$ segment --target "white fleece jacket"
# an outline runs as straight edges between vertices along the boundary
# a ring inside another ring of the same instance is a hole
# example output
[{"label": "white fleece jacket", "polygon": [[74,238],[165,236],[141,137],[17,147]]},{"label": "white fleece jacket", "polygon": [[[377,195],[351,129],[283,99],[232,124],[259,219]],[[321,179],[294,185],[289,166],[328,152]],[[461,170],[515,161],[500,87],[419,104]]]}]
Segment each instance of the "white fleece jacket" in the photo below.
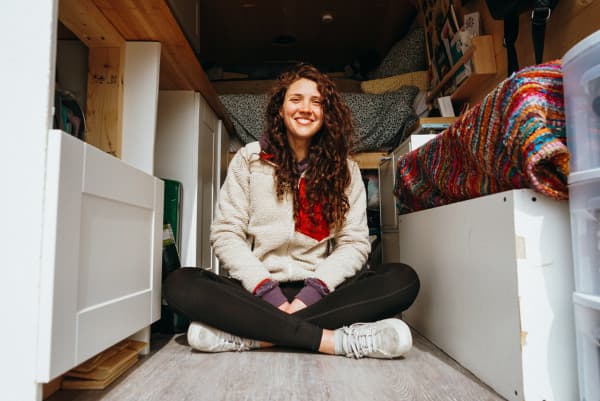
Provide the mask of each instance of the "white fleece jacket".
[{"label": "white fleece jacket", "polygon": [[[254,141],[238,151],[230,163],[227,176],[219,195],[218,207],[211,228],[211,243],[219,260],[232,277],[239,280],[248,291],[252,292],[259,283],[267,278],[282,282],[301,280],[310,277],[319,278],[332,291],[347,278],[353,276],[364,264],[370,251],[366,211],[366,198],[364,186],[358,165],[354,161],[348,160],[352,180],[346,191],[350,206],[343,226],[336,232],[330,232],[329,236],[319,241],[295,230],[293,214],[293,199],[291,194],[286,195],[283,200],[277,200],[273,165],[259,158],[260,144]],[[328,242],[332,242],[332,249],[328,250]]]}]

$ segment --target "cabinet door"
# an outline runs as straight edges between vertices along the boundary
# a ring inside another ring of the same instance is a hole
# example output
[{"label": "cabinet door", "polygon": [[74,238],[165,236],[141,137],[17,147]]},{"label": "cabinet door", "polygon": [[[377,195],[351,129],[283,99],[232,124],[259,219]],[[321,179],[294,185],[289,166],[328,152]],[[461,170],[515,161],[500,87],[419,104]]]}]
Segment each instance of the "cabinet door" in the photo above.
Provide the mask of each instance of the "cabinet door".
[{"label": "cabinet door", "polygon": [[213,251],[209,241],[210,231],[210,226],[212,222],[217,194],[216,189],[218,185],[215,180],[220,159],[216,150],[220,145],[218,123],[218,118],[205,100],[201,97],[201,117],[199,139],[199,178],[201,181],[202,192],[201,197],[201,205],[199,205],[200,231],[197,238],[201,241],[198,245],[201,257],[201,267],[212,270],[214,270],[213,261]]},{"label": "cabinet door", "polygon": [[[227,133],[222,120],[218,120],[218,122],[213,152],[214,157],[213,162],[213,171],[212,186],[213,196],[212,198],[211,223],[214,216],[218,203],[218,197],[222,181],[226,173],[223,169],[224,162],[223,157],[224,159],[223,148],[225,147],[224,140]],[[211,269],[214,273],[219,274],[219,261],[215,254],[213,249],[210,246]]]},{"label": "cabinet door", "polygon": [[37,376],[39,381],[47,381],[84,361],[115,343],[149,325],[160,317],[160,285],[163,182],[60,131],[50,131],[47,158],[46,198],[44,213],[43,251],[38,345],[39,351]]}]

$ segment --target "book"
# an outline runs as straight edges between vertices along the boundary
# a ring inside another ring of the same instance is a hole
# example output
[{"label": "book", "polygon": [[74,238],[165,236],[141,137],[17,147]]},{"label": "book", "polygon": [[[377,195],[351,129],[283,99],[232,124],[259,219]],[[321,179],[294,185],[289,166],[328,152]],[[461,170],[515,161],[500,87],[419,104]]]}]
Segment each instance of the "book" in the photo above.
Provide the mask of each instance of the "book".
[{"label": "book", "polygon": [[457,32],[459,31],[461,27],[460,26],[453,3],[454,2],[450,2],[449,9],[449,14],[451,18],[451,22],[453,23],[454,27],[454,31]]},{"label": "book", "polygon": [[472,12],[474,13],[464,14],[464,30],[470,33],[471,37],[480,36],[480,17],[479,12]]},{"label": "book", "polygon": [[439,43],[435,50],[435,65],[438,75],[440,82],[447,73],[448,73],[451,68],[449,59],[445,47],[443,43]]},{"label": "book", "polygon": [[[464,32],[458,32],[453,38],[450,47],[453,64],[456,64],[464,54],[465,47],[463,43],[463,38],[466,33]],[[455,84],[457,87],[471,74],[472,70],[469,60],[457,68],[454,78],[455,80]]]},{"label": "book", "polygon": [[457,117],[421,117],[412,126],[409,131],[411,135],[420,134],[427,134],[436,133],[444,130],[453,123],[457,120]]},{"label": "book", "polygon": [[455,117],[455,114],[453,108],[452,101],[450,97],[451,96],[442,96],[437,98],[437,101],[440,112],[442,117]]},{"label": "book", "polygon": [[447,17],[442,27],[440,34],[440,40],[442,43],[446,52],[450,65],[451,66],[454,64],[451,55],[450,42],[454,36],[456,31],[451,26],[450,20],[447,15]]}]

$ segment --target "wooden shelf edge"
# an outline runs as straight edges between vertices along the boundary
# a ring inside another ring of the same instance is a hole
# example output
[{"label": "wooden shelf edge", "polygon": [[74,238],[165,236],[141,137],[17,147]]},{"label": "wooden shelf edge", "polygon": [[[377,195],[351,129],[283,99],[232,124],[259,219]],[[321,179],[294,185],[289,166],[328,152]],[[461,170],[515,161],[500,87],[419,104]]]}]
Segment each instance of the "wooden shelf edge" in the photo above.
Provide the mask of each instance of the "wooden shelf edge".
[{"label": "wooden shelf edge", "polygon": [[381,158],[385,157],[388,154],[385,152],[362,152],[351,155],[351,159],[355,161],[359,166],[360,170],[371,169],[378,169]]},{"label": "wooden shelf edge", "polygon": [[[382,158],[387,156],[387,152],[360,152],[360,153],[351,154],[350,158],[356,162],[361,170],[372,169],[378,169],[379,163]],[[228,156],[229,162],[233,158],[236,152],[228,152]]]},{"label": "wooden shelf edge", "polygon": [[495,73],[486,73],[482,74],[471,74],[450,96],[452,101],[464,101],[468,100],[473,93],[475,89],[481,85],[488,80],[496,75]]}]

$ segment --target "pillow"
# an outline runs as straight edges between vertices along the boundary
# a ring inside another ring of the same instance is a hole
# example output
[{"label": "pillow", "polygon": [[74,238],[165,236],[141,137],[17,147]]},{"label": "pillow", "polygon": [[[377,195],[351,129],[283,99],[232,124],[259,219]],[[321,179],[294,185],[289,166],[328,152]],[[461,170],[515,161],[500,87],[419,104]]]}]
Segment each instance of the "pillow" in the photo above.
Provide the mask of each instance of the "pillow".
[{"label": "pillow", "polygon": [[378,79],[426,69],[425,35],[423,27],[417,27],[407,33],[404,37],[394,44],[380,64],[375,70],[368,75],[368,79]]},{"label": "pillow", "polygon": [[366,81],[362,81],[360,85],[363,93],[378,94],[397,91],[400,87],[408,85],[415,86],[420,90],[425,92],[428,88],[428,71],[416,71],[390,77]]}]

